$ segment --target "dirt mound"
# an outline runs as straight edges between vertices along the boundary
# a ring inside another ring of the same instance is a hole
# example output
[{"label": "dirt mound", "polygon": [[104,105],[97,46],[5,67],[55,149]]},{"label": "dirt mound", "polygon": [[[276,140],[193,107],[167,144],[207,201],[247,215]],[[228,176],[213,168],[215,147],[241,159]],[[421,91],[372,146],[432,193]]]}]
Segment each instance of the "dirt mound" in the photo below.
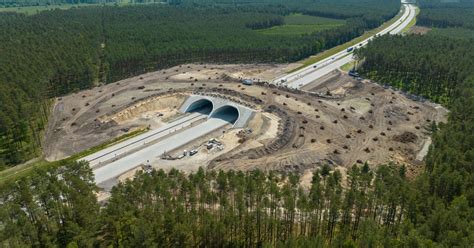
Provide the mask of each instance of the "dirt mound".
[{"label": "dirt mound", "polygon": [[122,110],[114,115],[109,116],[105,116],[99,119],[104,122],[114,121],[118,123],[121,123],[125,121],[139,117],[139,116],[148,112],[159,111],[163,112],[164,111],[170,112],[177,109],[185,99],[185,96],[181,94],[172,94],[174,95],[156,97],[141,101],[132,106]]},{"label": "dirt mound", "polygon": [[415,143],[418,138],[419,137],[415,134],[411,132],[406,131],[398,135],[394,135],[392,139],[395,141],[403,143]]},{"label": "dirt mound", "polygon": [[[239,104],[247,105],[246,103],[241,101],[242,100],[253,103],[259,105],[263,103],[263,100],[260,99],[256,97],[252,96],[230,89],[213,87],[214,88],[208,88],[200,90],[198,89],[193,91],[195,92],[192,93],[201,94],[217,93],[222,95],[210,95],[212,96],[219,97],[224,99],[228,99],[235,102]],[[234,98],[230,98],[225,96],[235,97]]]},{"label": "dirt mound", "polygon": [[[66,96],[55,105],[45,141],[45,152],[47,159],[59,159],[111,140],[133,129],[146,127],[157,128],[178,115],[177,111],[187,95],[195,94],[219,97],[256,110],[254,120],[247,126],[252,132],[244,137],[242,144],[238,143],[239,138],[232,134],[232,145],[224,146],[226,150],[211,156],[204,156],[204,151],[193,157],[190,161],[200,154],[207,158],[196,164],[223,169],[250,170],[257,168],[269,170],[298,171],[315,168],[321,164],[351,166],[358,161],[369,162],[373,165],[389,162],[412,163],[428,134],[424,128],[430,121],[443,122],[444,114],[437,106],[411,100],[401,93],[378,85],[368,80],[357,80],[338,70],[304,87],[315,92],[301,91],[266,83],[281,73],[284,66],[264,65],[182,65],[110,84]],[[242,85],[240,78],[256,78],[252,86]],[[222,131],[211,134],[221,136]],[[175,163],[176,168],[185,168]],[[332,96],[325,95],[328,90]]]},{"label": "dirt mound", "polygon": [[212,168],[219,162],[230,159],[255,159],[272,154],[278,151],[287,145],[292,139],[294,135],[296,123],[286,112],[274,105],[270,105],[264,110],[267,112],[272,113],[278,116],[281,120],[278,128],[278,132],[277,139],[273,140],[271,143],[264,146],[240,152],[236,154],[230,156],[225,154],[217,158],[210,163],[209,168]]}]

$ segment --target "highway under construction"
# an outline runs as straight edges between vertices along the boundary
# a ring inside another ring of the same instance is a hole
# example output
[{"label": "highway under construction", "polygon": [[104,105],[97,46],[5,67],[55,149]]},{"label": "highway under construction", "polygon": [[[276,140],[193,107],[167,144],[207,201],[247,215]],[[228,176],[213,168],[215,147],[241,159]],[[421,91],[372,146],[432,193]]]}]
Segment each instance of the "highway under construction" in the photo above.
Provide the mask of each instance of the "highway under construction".
[{"label": "highway under construction", "polygon": [[[199,168],[231,170],[251,170],[255,169],[293,171],[306,175],[322,164],[331,164],[342,171],[357,163],[381,164],[390,162],[410,165],[407,174],[415,173],[431,141],[427,132],[432,122],[444,122],[447,111],[438,105],[408,97],[405,93],[383,86],[369,80],[352,77],[338,69],[340,62],[347,58],[352,59],[352,54],[344,49],[345,56],[327,59],[293,73],[286,72],[297,69],[301,64],[253,64],[243,65],[188,64],[141,75],[66,96],[58,100],[54,107],[45,142],[45,156],[49,161],[58,160],[136,132],[141,134],[109,144],[103,149],[79,159],[88,162],[94,172],[95,180],[99,187],[107,190],[118,182],[131,178],[137,171],[153,169],[194,171]],[[382,32],[392,33],[401,31],[413,17],[414,9],[412,5],[405,5],[398,21]]]},{"label": "highway under construction", "polygon": [[183,103],[182,110],[183,115],[159,128],[145,133],[80,159],[88,162],[94,171],[96,184],[100,184],[109,179],[114,178],[140,165],[149,164],[151,160],[162,155],[167,152],[173,151],[205,135],[217,130],[225,127],[229,128],[238,125],[243,128],[251,117],[253,112],[251,109],[226,100],[213,97],[192,95]]}]

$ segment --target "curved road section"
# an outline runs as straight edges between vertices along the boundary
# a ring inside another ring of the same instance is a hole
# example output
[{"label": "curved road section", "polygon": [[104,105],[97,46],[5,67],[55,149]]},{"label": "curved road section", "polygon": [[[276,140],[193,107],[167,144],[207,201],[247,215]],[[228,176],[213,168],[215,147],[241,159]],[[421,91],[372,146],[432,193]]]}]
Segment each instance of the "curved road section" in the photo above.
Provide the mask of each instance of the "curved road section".
[{"label": "curved road section", "polygon": [[[353,50],[343,50],[328,58],[321,60],[302,69],[297,71],[275,79],[272,83],[292,88],[299,89],[308,84],[313,82],[332,71],[354,60],[353,55]],[[403,13],[399,20],[398,20],[385,29],[375,35],[368,38],[352,46],[354,48],[362,47],[368,44],[375,36],[379,36],[387,34],[391,34],[392,35],[401,33],[404,28],[408,26],[411,21],[416,17],[416,7],[411,4],[403,4],[402,9]]]}]

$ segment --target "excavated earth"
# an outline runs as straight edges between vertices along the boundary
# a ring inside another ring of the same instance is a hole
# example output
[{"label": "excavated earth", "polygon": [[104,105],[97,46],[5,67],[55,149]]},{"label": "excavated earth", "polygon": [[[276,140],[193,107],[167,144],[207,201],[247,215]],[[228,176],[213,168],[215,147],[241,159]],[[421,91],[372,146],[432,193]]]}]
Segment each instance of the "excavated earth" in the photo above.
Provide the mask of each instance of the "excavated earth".
[{"label": "excavated earth", "polygon": [[[200,166],[217,169],[251,170],[257,168],[266,170],[296,171],[304,173],[322,164],[328,164],[345,168],[354,164],[367,162],[372,166],[383,163],[406,164],[412,173],[420,167],[419,154],[430,141],[429,132],[432,123],[445,121],[447,110],[435,104],[410,100],[403,93],[386,88],[368,80],[356,80],[342,72],[336,71],[307,86],[301,91],[278,88],[266,82],[296,65],[202,65],[190,64],[150,73],[58,98],[52,112],[44,143],[45,157],[49,160],[58,160],[103,143],[137,129],[156,128],[179,115],[177,109],[189,94],[203,94],[227,98],[253,108],[258,112],[249,124],[249,129],[230,131],[221,138],[228,142],[228,148],[211,156],[202,155],[194,161],[174,161],[171,166],[184,169],[199,160]],[[245,86],[238,82],[243,78],[251,78],[257,82],[251,86]]]}]

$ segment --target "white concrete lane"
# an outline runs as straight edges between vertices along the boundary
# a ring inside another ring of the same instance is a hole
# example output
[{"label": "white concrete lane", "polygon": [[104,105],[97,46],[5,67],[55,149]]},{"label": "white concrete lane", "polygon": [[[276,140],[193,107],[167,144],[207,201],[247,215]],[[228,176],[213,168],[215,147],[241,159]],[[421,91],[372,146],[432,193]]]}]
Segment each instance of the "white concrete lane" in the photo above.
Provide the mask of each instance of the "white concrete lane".
[{"label": "white concrete lane", "polygon": [[296,81],[289,84],[288,87],[293,88],[300,88],[311,83],[317,79],[318,79],[336,69],[352,61],[354,59],[353,58],[352,54],[349,54],[344,57],[334,61],[330,65],[323,67],[319,70],[311,73],[304,77],[303,77]]},{"label": "white concrete lane", "polygon": [[[344,50],[337,53],[332,56],[312,64],[311,65],[289,74],[285,75],[274,80],[275,83],[281,82],[281,80],[291,81],[302,77],[312,72],[317,70],[322,67],[333,63],[335,59],[341,58],[350,53],[346,51],[348,50]],[[384,34],[391,30],[395,28],[400,24],[400,20],[405,20],[408,16],[408,12],[405,5],[403,8],[403,13],[399,20],[395,22],[388,27],[382,31],[377,34]],[[354,47],[367,44],[369,40],[375,36],[372,36],[355,45]]]},{"label": "white concrete lane", "polygon": [[407,5],[407,6],[409,9],[409,15],[406,19],[405,21],[404,21],[397,27],[391,31],[389,33],[393,35],[401,33],[405,27],[406,28],[409,25],[412,20],[416,18],[416,7],[413,5]]},{"label": "white concrete lane", "polygon": [[178,148],[196,139],[212,132],[230,123],[226,121],[216,118],[209,118],[207,121],[195,126],[177,133],[154,144],[147,146],[142,149],[121,158],[115,161],[94,170],[96,184],[99,184],[116,177],[136,167],[141,164],[145,164],[148,160],[152,160],[160,156],[167,151],[170,151]]},{"label": "white concrete lane", "polygon": [[[302,69],[278,78],[272,81],[275,84],[280,84],[285,85],[291,88],[300,88],[310,83],[345,64],[352,61],[352,51],[343,50],[330,57],[317,62]],[[403,13],[399,20],[398,20],[385,29],[375,35],[384,35],[388,33],[392,34],[396,34],[400,32],[409,24],[416,14],[416,8],[412,5],[403,5],[402,8]],[[352,46],[355,48],[361,47],[367,45],[370,40],[374,38],[374,36],[372,36]]]},{"label": "white concrete lane", "polygon": [[181,118],[167,124],[161,127],[147,132],[119,143],[80,159],[78,160],[83,160],[89,162],[90,167],[94,167],[100,164],[119,156],[123,155],[148,144],[174,132],[178,131],[182,129],[191,125],[195,122],[207,118],[207,115],[199,113],[192,113]]}]

